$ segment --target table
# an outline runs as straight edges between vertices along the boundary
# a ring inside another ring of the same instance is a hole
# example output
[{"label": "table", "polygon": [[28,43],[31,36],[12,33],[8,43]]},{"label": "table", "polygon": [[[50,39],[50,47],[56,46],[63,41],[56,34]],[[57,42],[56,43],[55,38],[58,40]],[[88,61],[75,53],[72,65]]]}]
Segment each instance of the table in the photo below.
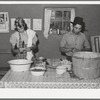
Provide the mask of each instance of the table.
[{"label": "table", "polygon": [[56,74],[56,70],[49,67],[48,66],[47,72],[42,76],[34,76],[29,72],[31,71],[21,72],[14,72],[11,70],[8,71],[5,76],[1,79],[0,83],[0,87],[3,88],[48,88],[53,89],[51,88],[56,89],[54,88],[59,89],[84,89],[82,88],[87,89],[99,89],[100,87],[100,78],[89,80],[81,80],[73,78],[70,78],[70,76],[68,72],[67,72],[62,75],[60,75]]}]

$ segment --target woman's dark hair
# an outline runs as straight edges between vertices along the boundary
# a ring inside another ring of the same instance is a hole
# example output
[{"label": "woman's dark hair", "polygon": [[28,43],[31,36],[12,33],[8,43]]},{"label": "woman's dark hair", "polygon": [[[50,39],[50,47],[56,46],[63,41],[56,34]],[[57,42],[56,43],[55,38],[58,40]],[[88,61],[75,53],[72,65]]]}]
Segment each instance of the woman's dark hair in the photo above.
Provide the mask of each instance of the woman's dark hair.
[{"label": "woman's dark hair", "polygon": [[73,27],[74,26],[77,24],[81,25],[82,26],[81,31],[81,32],[88,31],[85,29],[86,25],[85,27],[85,22],[81,23],[82,24],[78,23],[73,23]]},{"label": "woman's dark hair", "polygon": [[22,27],[23,26],[25,31],[26,30],[28,29],[27,24],[26,24],[24,19],[20,17],[18,17],[17,19],[16,17],[15,24],[15,30],[18,31],[17,26]]}]

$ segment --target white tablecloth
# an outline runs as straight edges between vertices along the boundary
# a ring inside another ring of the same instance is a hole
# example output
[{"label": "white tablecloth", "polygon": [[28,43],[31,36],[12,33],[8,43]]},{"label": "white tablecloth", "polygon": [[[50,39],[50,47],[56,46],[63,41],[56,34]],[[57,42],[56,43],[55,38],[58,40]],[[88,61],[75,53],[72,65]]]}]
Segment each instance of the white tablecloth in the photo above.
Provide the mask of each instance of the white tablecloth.
[{"label": "white tablecloth", "polygon": [[51,88],[68,89],[72,88],[70,89],[84,89],[82,88],[89,89],[99,89],[100,87],[100,78],[89,80],[81,80],[74,78],[70,78],[70,76],[68,72],[67,72],[62,75],[60,75],[56,74],[56,70],[54,69],[52,69],[48,68],[47,72],[42,76],[34,76],[29,72],[31,71],[23,72],[14,72],[10,70],[7,73],[1,80],[0,83],[0,87],[5,88]]}]

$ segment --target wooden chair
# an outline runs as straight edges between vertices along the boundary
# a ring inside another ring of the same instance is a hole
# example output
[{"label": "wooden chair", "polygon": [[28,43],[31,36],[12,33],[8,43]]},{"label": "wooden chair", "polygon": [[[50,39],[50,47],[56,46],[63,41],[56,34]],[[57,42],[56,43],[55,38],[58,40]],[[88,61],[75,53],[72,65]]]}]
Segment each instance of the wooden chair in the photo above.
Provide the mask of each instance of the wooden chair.
[{"label": "wooden chair", "polygon": [[93,52],[97,52],[100,53],[100,35],[95,35],[97,36],[91,36],[91,44],[92,50]]}]

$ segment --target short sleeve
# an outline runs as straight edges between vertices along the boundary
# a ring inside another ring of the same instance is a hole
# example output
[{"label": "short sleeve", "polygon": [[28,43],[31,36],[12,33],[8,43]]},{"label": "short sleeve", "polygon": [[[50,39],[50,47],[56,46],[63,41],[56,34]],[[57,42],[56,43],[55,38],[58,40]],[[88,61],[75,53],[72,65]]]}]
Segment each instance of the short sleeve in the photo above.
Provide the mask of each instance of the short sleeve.
[{"label": "short sleeve", "polygon": [[35,34],[32,40],[32,43],[35,44],[36,44],[37,40],[38,40],[36,34]]},{"label": "short sleeve", "polygon": [[86,48],[90,48],[90,44],[88,39],[85,35],[84,37],[84,41],[85,39],[84,44],[85,49]]},{"label": "short sleeve", "polygon": [[13,46],[17,43],[16,38],[14,34],[12,34],[10,38],[10,42]]},{"label": "short sleeve", "polygon": [[66,43],[66,35],[63,35],[63,36],[60,43],[60,47],[65,47]]}]

